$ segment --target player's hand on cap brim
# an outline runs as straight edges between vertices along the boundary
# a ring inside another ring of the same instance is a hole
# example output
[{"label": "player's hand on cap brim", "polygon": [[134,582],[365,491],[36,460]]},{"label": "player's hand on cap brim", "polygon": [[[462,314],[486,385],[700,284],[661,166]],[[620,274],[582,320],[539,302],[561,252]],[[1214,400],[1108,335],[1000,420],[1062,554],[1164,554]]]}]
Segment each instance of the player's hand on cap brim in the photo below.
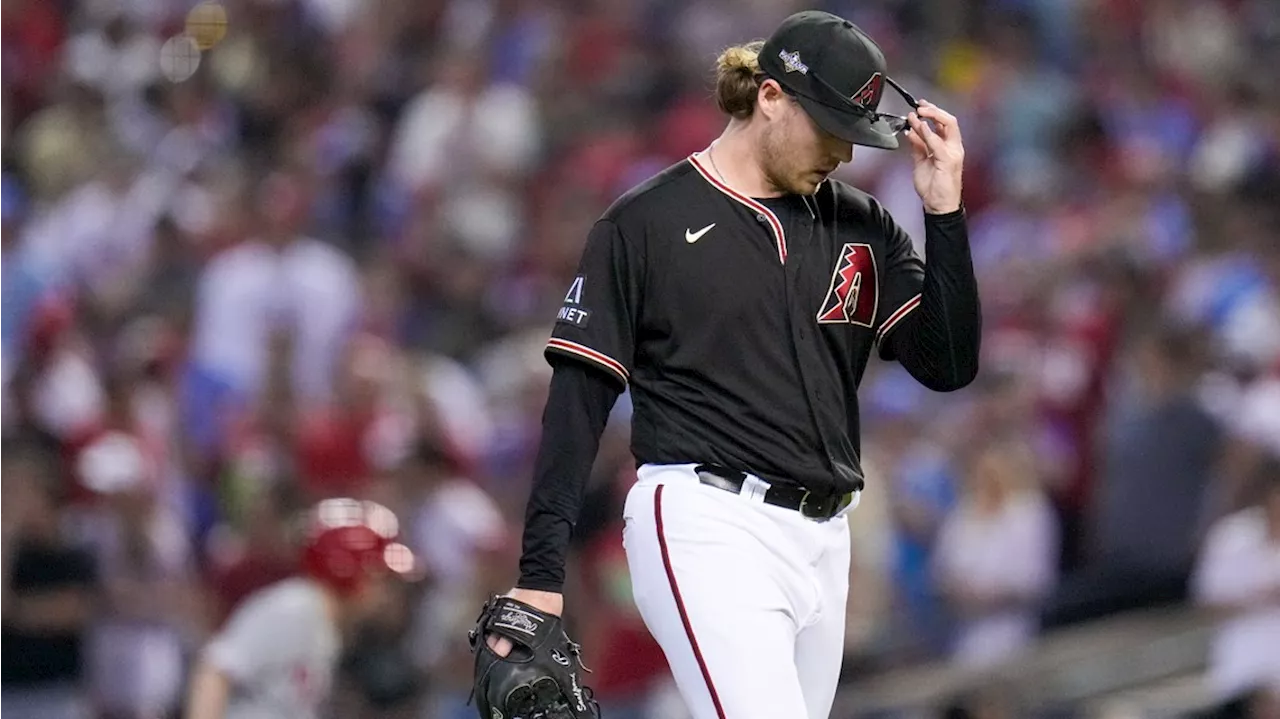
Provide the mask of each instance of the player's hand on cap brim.
[{"label": "player's hand on cap brim", "polygon": [[921,100],[917,111],[907,116],[910,129],[906,136],[910,145],[914,165],[913,181],[927,211],[938,215],[959,209],[961,202],[961,180],[964,152],[959,123],[955,116],[928,101]]}]

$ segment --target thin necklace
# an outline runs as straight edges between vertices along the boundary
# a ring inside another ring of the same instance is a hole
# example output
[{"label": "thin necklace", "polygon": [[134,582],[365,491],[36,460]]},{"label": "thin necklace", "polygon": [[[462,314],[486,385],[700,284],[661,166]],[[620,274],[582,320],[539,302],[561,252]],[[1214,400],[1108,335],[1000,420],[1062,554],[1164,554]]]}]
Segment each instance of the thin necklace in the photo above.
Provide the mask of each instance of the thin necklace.
[{"label": "thin necklace", "polygon": [[707,153],[713,167],[717,175],[727,187],[729,184],[719,169],[715,161],[713,153],[717,143],[717,141],[713,141],[713,142]]}]

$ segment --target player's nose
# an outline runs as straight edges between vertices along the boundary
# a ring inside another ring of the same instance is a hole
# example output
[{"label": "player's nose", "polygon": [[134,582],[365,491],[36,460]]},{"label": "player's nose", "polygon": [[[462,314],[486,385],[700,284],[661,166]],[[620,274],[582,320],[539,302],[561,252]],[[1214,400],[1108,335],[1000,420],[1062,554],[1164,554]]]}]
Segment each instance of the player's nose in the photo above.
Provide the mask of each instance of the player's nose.
[{"label": "player's nose", "polygon": [[835,154],[835,158],[841,163],[848,163],[852,161],[854,150],[854,146],[851,142],[837,141],[837,145]]}]

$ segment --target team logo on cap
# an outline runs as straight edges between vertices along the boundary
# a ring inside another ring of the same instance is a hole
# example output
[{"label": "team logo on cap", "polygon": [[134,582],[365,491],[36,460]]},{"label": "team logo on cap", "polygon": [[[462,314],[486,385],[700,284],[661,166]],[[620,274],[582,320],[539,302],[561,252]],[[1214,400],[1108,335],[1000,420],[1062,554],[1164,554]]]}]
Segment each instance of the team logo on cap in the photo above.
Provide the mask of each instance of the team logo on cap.
[{"label": "team logo on cap", "polygon": [[868,109],[875,109],[879,103],[883,88],[883,75],[879,72],[875,72],[861,88],[850,97],[852,101]]},{"label": "team logo on cap", "polygon": [[809,69],[807,65],[802,61],[798,52],[788,52],[782,49],[778,55],[783,61],[786,72],[798,72],[807,75]]}]

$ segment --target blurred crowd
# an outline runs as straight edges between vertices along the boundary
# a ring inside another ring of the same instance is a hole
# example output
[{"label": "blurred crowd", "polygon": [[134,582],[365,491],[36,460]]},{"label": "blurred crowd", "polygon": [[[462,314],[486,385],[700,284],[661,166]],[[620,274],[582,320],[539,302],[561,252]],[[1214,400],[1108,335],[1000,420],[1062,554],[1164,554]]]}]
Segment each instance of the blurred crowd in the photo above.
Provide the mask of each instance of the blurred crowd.
[{"label": "blurred crowd", "polygon": [[[711,99],[712,61],[724,46],[767,35],[790,11],[817,6],[847,16],[877,39],[899,84],[960,116],[966,144],[965,196],[984,309],[983,369],[973,386],[946,396],[925,391],[895,366],[873,363],[862,390],[869,489],[855,514],[846,665],[849,674],[940,658],[980,665],[1024,652],[1042,632],[1141,607],[1194,604],[1222,613],[1206,679],[1224,699],[1280,679],[1280,72],[1280,4],[1267,0],[813,0],[227,0],[218,8],[182,0],[6,0],[3,9],[3,694],[14,716],[52,716],[74,704],[107,719],[170,717],[178,708],[191,659],[240,599],[296,569],[295,512],[324,496],[369,496],[395,509],[420,564],[396,606],[349,641],[335,716],[466,717],[471,673],[465,635],[485,595],[511,586],[549,371],[540,353],[591,222],[626,188],[709,144],[724,124]],[[575,540],[567,604],[607,717],[681,717],[663,659],[632,607],[620,532],[621,500],[633,478],[625,394],[610,421]],[[921,211],[904,154],[862,148],[837,176],[877,195],[924,248]],[[189,50],[174,69],[172,37]]]}]

